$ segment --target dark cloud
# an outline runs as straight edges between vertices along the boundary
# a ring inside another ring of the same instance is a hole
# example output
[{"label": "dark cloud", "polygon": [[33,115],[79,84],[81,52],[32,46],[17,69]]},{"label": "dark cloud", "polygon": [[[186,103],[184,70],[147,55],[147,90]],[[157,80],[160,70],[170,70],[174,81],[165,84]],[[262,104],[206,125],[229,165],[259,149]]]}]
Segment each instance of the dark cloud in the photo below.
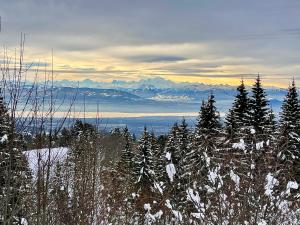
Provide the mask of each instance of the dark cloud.
[{"label": "dark cloud", "polygon": [[[215,64],[221,64],[220,59],[233,58],[237,65],[251,64],[256,66],[267,67],[269,72],[273,69],[272,74],[276,74],[278,69],[287,69],[286,74],[300,75],[299,59],[300,45],[299,39],[300,33],[300,1],[296,0],[283,1],[279,0],[255,0],[251,1],[229,0],[216,0],[212,1],[206,0],[174,0],[170,1],[152,0],[51,0],[44,1],[36,0],[14,0],[10,1],[0,0],[0,14],[2,18],[2,32],[0,36],[0,43],[10,46],[16,46],[20,38],[20,32],[26,32],[28,47],[33,46],[47,52],[51,52],[52,47],[55,51],[68,52],[80,52],[85,55],[85,51],[101,50],[110,46],[163,44],[200,43],[210,47],[208,51],[201,51],[188,54],[176,54],[165,52],[152,53],[145,56],[143,54],[125,57],[124,58],[136,62],[156,63],[161,62],[183,62],[189,59],[206,59],[210,61],[216,60]],[[174,67],[169,69],[178,74],[189,71]],[[206,68],[197,70],[194,65],[192,73],[205,72]],[[250,58],[249,63],[241,60],[245,58]],[[233,65],[232,59],[228,64]],[[216,69],[216,73],[221,72]]]},{"label": "dark cloud", "polygon": [[16,31],[34,34],[34,36],[45,36],[52,35],[48,38],[56,40],[55,36],[75,35],[73,37],[83,37],[88,36],[97,37],[106,44],[125,43],[135,43],[175,42],[207,40],[215,40],[249,38],[259,39],[263,37],[267,38],[281,35],[280,30],[289,29],[292,21],[294,26],[300,25],[298,13],[300,6],[299,1],[295,0],[286,1],[274,0],[271,5],[269,0],[257,1],[240,1],[236,0],[222,1],[201,1],[195,0],[181,1],[177,0],[173,1],[145,0],[105,0],[101,1],[93,0],[51,0],[47,1],[29,0],[15,0],[13,1],[2,1],[0,12],[3,18],[3,31],[10,32]]}]

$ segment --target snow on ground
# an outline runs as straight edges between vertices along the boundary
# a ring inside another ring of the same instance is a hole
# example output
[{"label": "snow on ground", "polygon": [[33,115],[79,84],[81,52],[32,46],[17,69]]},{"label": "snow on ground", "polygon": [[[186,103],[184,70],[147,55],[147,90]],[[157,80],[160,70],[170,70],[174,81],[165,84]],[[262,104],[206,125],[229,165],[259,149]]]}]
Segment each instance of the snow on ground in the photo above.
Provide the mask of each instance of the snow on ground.
[{"label": "snow on ground", "polygon": [[65,159],[66,161],[68,150],[70,149],[63,147],[57,147],[59,148],[55,148],[47,149],[49,148],[39,149],[32,149],[34,150],[25,151],[24,154],[28,160],[29,166],[35,176],[36,172],[37,173],[39,159],[41,160],[40,162],[42,166],[45,165],[48,160],[49,160],[51,167],[59,162],[62,163]]}]

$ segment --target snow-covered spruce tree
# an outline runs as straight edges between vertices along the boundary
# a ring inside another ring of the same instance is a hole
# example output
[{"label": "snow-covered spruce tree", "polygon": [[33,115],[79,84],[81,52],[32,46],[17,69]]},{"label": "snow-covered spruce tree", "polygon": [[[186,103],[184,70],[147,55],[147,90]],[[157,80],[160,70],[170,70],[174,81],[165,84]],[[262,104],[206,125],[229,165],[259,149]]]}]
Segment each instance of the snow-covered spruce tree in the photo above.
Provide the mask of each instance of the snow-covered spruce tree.
[{"label": "snow-covered spruce tree", "polygon": [[251,108],[250,117],[250,124],[254,130],[256,134],[256,136],[265,136],[267,131],[268,131],[268,128],[272,122],[272,121],[269,120],[273,117],[270,116],[271,110],[270,110],[268,101],[266,95],[265,91],[262,86],[260,76],[258,75],[253,86],[252,91],[252,95],[250,99],[250,110]]},{"label": "snow-covered spruce tree", "polygon": [[[159,146],[157,138],[154,133],[153,130],[150,135],[150,151],[151,151],[153,155],[154,167],[154,174],[155,172],[154,181],[157,182],[162,181],[163,177],[164,177],[165,171],[164,155]],[[159,183],[155,184],[158,185]]]},{"label": "snow-covered spruce tree", "polygon": [[200,110],[192,141],[190,150],[188,151],[186,156],[187,160],[186,167],[186,172],[190,174],[193,173],[197,173],[204,168],[206,164],[206,160],[209,156],[213,155],[213,151],[217,150],[216,144],[219,142],[217,140],[220,133],[220,129],[221,127],[219,114],[214,104],[215,104],[214,96],[212,95],[208,98],[208,102],[203,101]]},{"label": "snow-covered spruce tree", "polygon": [[200,110],[199,115],[196,126],[189,149],[186,155],[186,162],[184,166],[184,178],[187,185],[188,186],[198,192],[200,196],[205,203],[207,196],[208,186],[210,182],[209,179],[209,171],[214,169],[215,166],[213,160],[214,156],[217,155],[219,148],[221,133],[221,127],[219,114],[215,106],[214,96],[210,95],[207,102],[203,101]]},{"label": "snow-covered spruce tree", "polygon": [[[194,139],[194,147],[196,150],[198,155],[204,154],[205,157],[211,157],[215,155],[219,150],[219,148],[222,142],[222,137],[223,135],[222,130],[222,126],[220,120],[220,116],[215,105],[215,99],[212,93],[208,98],[208,102],[203,102],[199,114],[195,130]],[[200,154],[198,153],[203,152]]]},{"label": "snow-covered spruce tree", "polygon": [[186,194],[185,192],[186,182],[184,178],[184,169],[186,161],[186,154],[188,150],[189,146],[189,132],[184,118],[178,127],[177,123],[175,123],[171,130],[166,144],[164,157],[165,161],[165,170],[166,174],[164,182],[168,183],[167,184],[167,189],[169,198],[174,205],[177,209],[183,209],[186,201]]},{"label": "snow-covered spruce tree", "polygon": [[72,141],[68,155],[68,173],[70,181],[69,189],[72,193],[72,197],[69,204],[70,206],[70,223],[75,224],[92,224],[95,218],[93,215],[97,209],[96,204],[97,204],[96,197],[99,188],[97,185],[99,177],[98,176],[100,152],[100,147],[98,142],[99,138],[99,135],[96,128],[92,125],[78,120],[71,129]]},{"label": "snow-covered spruce tree", "polygon": [[137,154],[135,158],[134,175],[135,173],[135,182],[138,191],[148,189],[146,190],[150,190],[154,181],[155,176],[154,167],[153,152],[151,151],[150,136],[148,132],[146,126],[142,135],[139,141],[139,144],[137,148]]},{"label": "snow-covered spruce tree", "polygon": [[178,140],[179,128],[177,123],[175,123],[172,127],[167,139],[165,147],[163,156],[164,164],[164,176],[162,181],[167,184],[173,186],[174,180],[178,180],[179,169],[180,165],[182,162],[182,156],[181,154]]},{"label": "snow-covered spruce tree", "polygon": [[191,137],[190,132],[188,128],[188,124],[186,122],[184,118],[179,125],[178,133],[177,136],[179,152],[181,156],[181,158],[178,165],[177,166],[177,174],[178,180],[177,189],[179,201],[179,207],[178,209],[182,210],[185,208],[186,202],[186,190],[189,186],[189,181],[185,175],[185,167],[188,162],[187,154],[190,150]]},{"label": "snow-covered spruce tree", "polygon": [[276,129],[278,125],[277,123],[275,114],[272,108],[271,107],[269,115],[268,120],[269,121],[267,127],[266,125],[266,130],[267,134],[271,135],[272,136],[271,134],[273,134],[273,136],[276,131]]},{"label": "snow-covered spruce tree", "polygon": [[170,134],[168,136],[167,142],[165,148],[165,157],[167,161],[171,161],[174,165],[178,165],[180,160],[181,160],[181,153],[179,147],[178,138],[179,128],[177,123],[176,123],[172,126]]},{"label": "snow-covered spruce tree", "polygon": [[231,109],[229,109],[228,113],[226,115],[225,121],[225,125],[226,139],[227,139],[231,142],[235,141],[237,136],[238,131],[238,126],[236,122],[236,119],[234,111]]},{"label": "snow-covered spruce tree", "polygon": [[[282,111],[280,117],[280,129],[279,144],[278,142],[279,147],[279,151],[278,155],[280,159],[288,164],[292,164],[292,170],[297,173],[299,173],[300,169],[300,108],[299,99],[296,86],[293,79],[292,84],[289,88],[283,103],[282,107]],[[298,174],[298,181],[300,182],[300,177]]]},{"label": "snow-covered spruce tree", "polygon": [[220,120],[220,116],[215,105],[215,98],[213,94],[211,94],[208,98],[208,102],[203,101],[201,106],[199,115],[197,119],[196,129],[196,133],[201,136],[218,134],[220,131],[221,125]]},{"label": "snow-covered spruce tree", "polygon": [[262,86],[259,74],[252,89],[252,94],[249,101],[250,112],[246,111],[247,115],[249,113],[249,124],[245,123],[238,130],[238,139],[232,145],[232,149],[236,151],[231,157],[230,164],[233,161],[244,163],[237,166],[233,165],[227,168],[233,171],[230,167],[234,168],[236,174],[241,177],[246,177],[251,191],[255,188],[251,186],[256,185],[256,181],[260,179],[260,177],[264,175],[266,171],[257,169],[260,168],[265,168],[272,156],[273,141],[272,137],[274,130],[274,120],[272,112],[268,104],[265,91]]},{"label": "snow-covered spruce tree", "polygon": [[282,156],[289,159],[292,159],[298,156],[299,156],[300,141],[298,140],[300,135],[300,107],[298,95],[296,86],[294,80],[293,80],[292,84],[289,88],[283,103],[282,107],[282,111],[280,115],[280,128],[281,130],[285,130],[285,133],[288,139],[288,144],[287,142],[288,148],[286,154]]},{"label": "snow-covered spruce tree", "polygon": [[[127,170],[131,170],[133,169],[133,156],[134,158],[133,149],[133,140],[131,135],[127,127],[128,126],[126,126],[123,131],[123,135],[125,144],[123,150],[122,148],[121,157],[122,162]],[[131,171],[127,171],[129,172]]]},{"label": "snow-covered spruce tree", "polygon": [[6,225],[21,224],[21,222],[28,221],[28,209],[26,206],[26,197],[28,197],[30,180],[30,174],[27,161],[22,152],[21,145],[17,140],[18,138],[13,124],[7,108],[4,101],[2,94],[0,94],[0,225]]},{"label": "snow-covered spruce tree", "polygon": [[155,193],[154,188],[156,180],[154,156],[151,146],[151,136],[145,127],[142,135],[140,139],[139,138],[139,143],[137,147],[137,153],[135,157],[134,176],[135,193],[138,197],[135,202],[136,209],[138,213],[139,224],[144,224],[145,219],[146,219],[144,214],[145,210],[145,204],[152,203],[155,199]]},{"label": "snow-covered spruce tree", "polygon": [[225,120],[227,134],[228,136],[231,140],[243,137],[245,132],[245,130],[249,125],[250,110],[249,103],[248,93],[244,84],[243,79],[241,83],[238,87],[237,90],[237,94],[234,101],[233,105],[226,117],[226,122]]},{"label": "snow-covered spruce tree", "polygon": [[257,168],[263,168],[274,155],[275,133],[274,135],[275,125],[274,116],[269,106],[265,91],[262,86],[259,74],[252,89],[252,95],[250,99],[250,106],[251,110],[250,117],[250,129],[247,135],[247,140],[243,146],[245,152],[249,152],[244,156],[248,159],[244,159],[249,162],[248,165],[255,169],[250,169],[249,177],[255,184],[255,180],[265,172],[263,170],[261,175],[257,175]]},{"label": "snow-covered spruce tree", "polygon": [[243,127],[248,125],[249,123],[249,113],[250,115],[249,106],[249,102],[248,93],[244,84],[244,81],[242,80],[240,85],[238,86],[237,91],[238,92],[236,96],[235,100],[233,104],[233,108],[232,108],[235,113],[236,117],[236,120],[239,127]]},{"label": "snow-covered spruce tree", "polygon": [[[105,173],[101,177],[102,183],[106,190],[104,191],[107,201],[108,212],[103,211],[106,215],[107,218],[110,223],[117,223],[121,219],[124,224],[129,224],[133,215],[135,210],[134,203],[136,195],[135,194],[136,191],[134,182],[136,181],[135,172],[135,156],[133,151],[135,143],[131,134],[126,126],[122,131],[122,135],[121,139],[123,142],[121,150],[121,156],[119,161],[116,167],[112,164],[112,168],[107,167]],[[113,177],[111,178],[103,178],[108,175]],[[112,194],[110,188],[114,188],[114,192]]]},{"label": "snow-covered spruce tree", "polygon": [[188,151],[190,139],[189,129],[188,128],[188,124],[187,124],[185,119],[183,119],[179,125],[178,129],[177,140],[178,138],[179,151],[183,159],[181,160],[184,160],[185,156]]}]

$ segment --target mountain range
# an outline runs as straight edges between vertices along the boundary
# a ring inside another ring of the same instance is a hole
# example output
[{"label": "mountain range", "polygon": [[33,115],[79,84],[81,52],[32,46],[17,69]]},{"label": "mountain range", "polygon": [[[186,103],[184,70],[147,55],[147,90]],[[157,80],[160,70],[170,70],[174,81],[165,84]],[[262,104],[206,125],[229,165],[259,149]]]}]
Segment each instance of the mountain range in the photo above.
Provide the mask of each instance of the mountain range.
[{"label": "mountain range", "polygon": [[168,80],[161,77],[155,77],[153,78],[142,79],[135,81],[114,80],[110,82],[103,82],[95,81],[87,79],[80,81],[60,80],[54,81],[54,85],[60,87],[69,87],[92,88],[96,88],[125,89],[166,89],[170,88],[177,89],[181,89],[202,90],[214,88],[233,88],[229,85],[209,85],[202,83],[179,82],[179,83]]},{"label": "mountain range", "polygon": [[[79,82],[64,80],[54,82],[55,87],[55,91],[58,101],[66,96],[73,96],[76,92],[76,104],[80,111],[84,102],[86,107],[85,110],[91,112],[96,112],[99,105],[101,112],[115,112],[138,113],[172,113],[197,112],[203,99],[207,99],[208,95],[212,92],[215,96],[217,101],[217,106],[220,112],[225,113],[231,105],[236,94],[236,87],[227,85],[211,85],[200,83],[192,83],[186,82],[178,83],[159,77],[144,79],[136,81],[130,81],[114,80],[111,82],[100,82],[89,80],[84,80]],[[274,87],[266,87],[266,90],[270,104],[274,111],[278,113],[283,100],[286,93],[285,89]]]},{"label": "mountain range", "polygon": [[[153,78],[136,81],[127,81],[115,80],[111,82],[98,82],[90,80],[84,80],[80,82],[68,81],[70,80],[55,81],[53,90],[56,108],[55,111],[60,112],[65,112],[69,110],[72,99],[75,95],[76,100],[71,111],[80,112],[79,117],[83,115],[82,112],[85,111],[86,120],[94,124],[97,112],[100,112],[101,121],[100,122],[103,129],[108,131],[114,128],[127,126],[130,131],[138,135],[141,134],[145,126],[149,127],[159,134],[167,133],[171,125],[181,120],[183,115],[190,126],[194,126],[197,113],[199,111],[202,100],[206,100],[211,93],[215,94],[216,104],[222,118],[231,106],[236,94],[236,87],[227,85],[209,85],[201,83],[187,83],[189,82],[178,83],[158,77]],[[270,104],[275,114],[279,114],[286,91],[287,90],[275,87],[266,87],[267,96]],[[43,85],[41,85],[41,96],[43,96]],[[249,91],[252,87],[247,87]],[[50,99],[48,94],[46,98]],[[30,85],[26,87],[30,88]]]}]

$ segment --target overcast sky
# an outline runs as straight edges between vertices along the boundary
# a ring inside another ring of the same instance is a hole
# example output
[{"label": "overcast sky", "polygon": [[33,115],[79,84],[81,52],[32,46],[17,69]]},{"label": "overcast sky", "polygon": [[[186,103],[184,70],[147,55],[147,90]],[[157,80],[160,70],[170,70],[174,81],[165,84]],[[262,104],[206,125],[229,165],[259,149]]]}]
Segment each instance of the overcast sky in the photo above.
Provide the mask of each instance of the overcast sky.
[{"label": "overcast sky", "polygon": [[57,79],[70,79],[74,80],[91,79],[101,81],[109,81],[114,79],[131,80],[154,76],[160,76],[177,81],[181,81],[234,84],[238,83],[241,77],[251,80],[259,72],[268,85],[286,86],[294,76],[300,83],[300,0],[263,0],[241,1],[224,0],[220,1],[207,0],[66,0],[0,0],[0,14],[2,18],[2,30],[0,36],[0,44],[8,47],[11,52],[18,46],[21,31],[26,34],[26,61],[31,62],[50,63],[51,49],[54,49],[54,66]]}]

